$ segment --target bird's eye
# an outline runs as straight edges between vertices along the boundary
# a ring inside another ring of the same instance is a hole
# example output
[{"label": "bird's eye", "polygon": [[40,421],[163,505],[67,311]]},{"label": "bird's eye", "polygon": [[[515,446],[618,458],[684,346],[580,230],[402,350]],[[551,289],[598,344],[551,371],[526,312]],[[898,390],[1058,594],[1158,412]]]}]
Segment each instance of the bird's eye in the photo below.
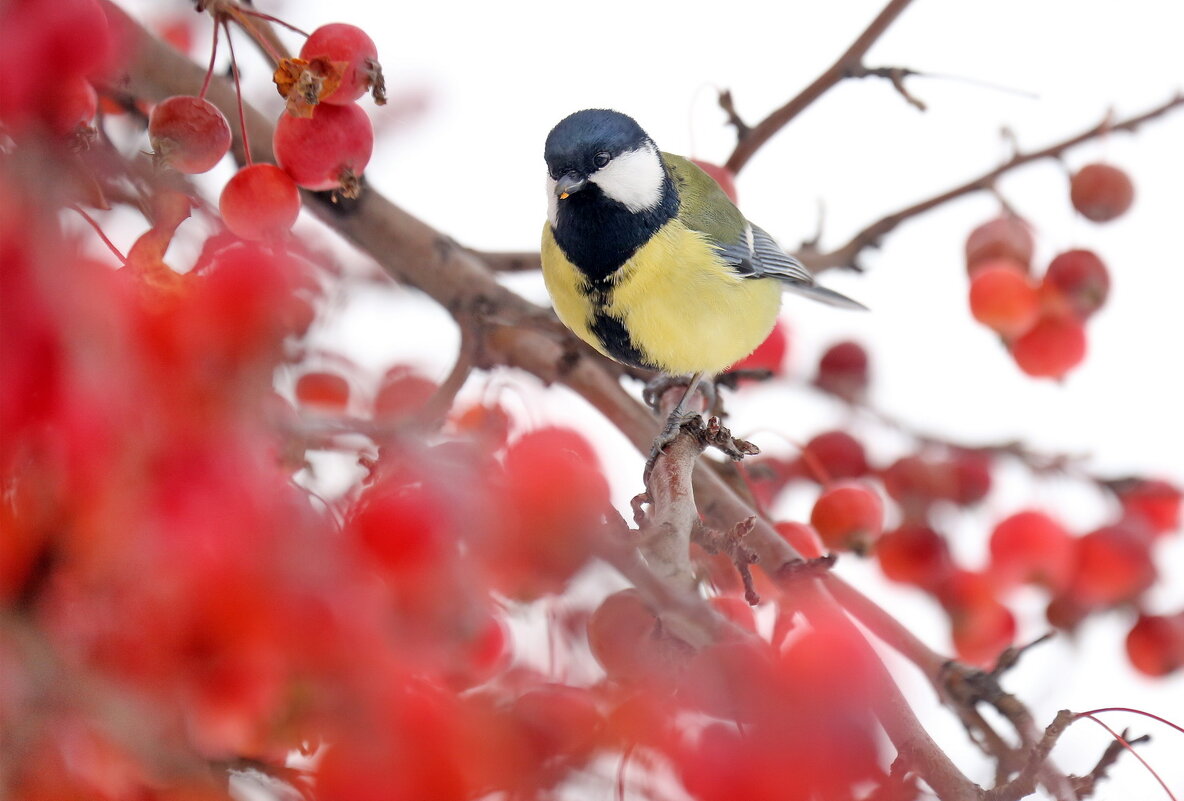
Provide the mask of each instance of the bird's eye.
[{"label": "bird's eye", "polygon": [[601,168],[607,165],[611,159],[611,156],[608,152],[602,151],[596,154],[593,160],[596,167]]}]

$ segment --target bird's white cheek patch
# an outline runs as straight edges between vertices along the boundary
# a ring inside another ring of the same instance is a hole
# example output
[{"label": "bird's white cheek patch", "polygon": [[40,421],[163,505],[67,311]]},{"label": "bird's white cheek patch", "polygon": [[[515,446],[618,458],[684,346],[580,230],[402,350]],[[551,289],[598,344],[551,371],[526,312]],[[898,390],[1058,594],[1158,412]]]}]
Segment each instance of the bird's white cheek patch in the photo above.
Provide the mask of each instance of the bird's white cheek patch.
[{"label": "bird's white cheek patch", "polygon": [[590,176],[590,180],[598,185],[605,195],[621,203],[634,213],[655,208],[661,200],[665,176],[659,153],[651,143],[640,148],[620,154]]},{"label": "bird's white cheek patch", "polygon": [[548,175],[546,181],[547,211],[547,216],[548,220],[552,226],[557,225],[557,220],[558,200],[555,191],[557,184],[557,180]]}]

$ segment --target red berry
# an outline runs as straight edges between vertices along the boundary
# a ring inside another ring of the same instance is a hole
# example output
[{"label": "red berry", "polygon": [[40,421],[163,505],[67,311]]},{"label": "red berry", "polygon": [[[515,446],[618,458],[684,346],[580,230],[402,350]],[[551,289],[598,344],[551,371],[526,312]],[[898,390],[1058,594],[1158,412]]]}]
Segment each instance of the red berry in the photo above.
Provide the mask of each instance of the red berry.
[{"label": "red berry", "polygon": [[726,167],[699,160],[692,160],[692,162],[699,167],[716,181],[720,187],[733,203],[738,203],[735,181],[735,174]]},{"label": "red berry", "polygon": [[544,593],[561,592],[569,581],[591,558],[609,497],[609,489],[589,442],[572,430],[552,427],[526,432],[507,448],[504,461],[505,484],[500,495],[502,506],[488,541],[483,544],[486,563],[501,592],[515,598],[535,598]]},{"label": "red berry", "polygon": [[1147,525],[1153,534],[1158,535],[1172,532],[1180,527],[1180,518],[1182,494],[1180,489],[1165,481],[1159,480],[1136,480],[1119,490],[1119,497],[1126,515]]},{"label": "red berry", "polygon": [[1071,178],[1070,197],[1074,208],[1090,220],[1096,222],[1104,222],[1112,220],[1124,214],[1132,205],[1134,197],[1134,187],[1128,175],[1123,171],[1107,164],[1095,163],[1084,167]]},{"label": "red berry", "polygon": [[775,529],[803,558],[812,559],[822,557],[824,552],[822,543],[818,533],[811,525],[798,522],[788,521],[774,524]]},{"label": "red berry", "polygon": [[1013,613],[1003,603],[993,599],[968,606],[962,607],[951,613],[952,640],[959,659],[970,664],[986,668],[993,667],[1002,651],[1011,645],[1015,638],[1017,626]]},{"label": "red berry", "polygon": [[1001,652],[1013,642],[1016,631],[1016,621],[1011,611],[996,598],[992,582],[984,574],[958,569],[938,590],[938,597],[950,616],[954,646],[960,660],[982,667],[992,667]]},{"label": "red berry", "polygon": [[972,314],[976,320],[1007,339],[1014,339],[1032,328],[1040,315],[1040,300],[1037,288],[1027,275],[1008,265],[983,266],[975,272],[970,286],[969,299]]},{"label": "red berry", "polygon": [[559,758],[581,760],[587,758],[596,746],[604,720],[589,689],[557,684],[545,684],[527,691],[513,702],[510,709],[511,715],[520,726],[539,763],[551,759]]},{"label": "red berry", "polygon": [[974,229],[968,237],[965,248],[967,265],[972,274],[980,263],[990,259],[1010,259],[1022,266],[1025,273],[1031,261],[1034,249],[1034,241],[1030,227],[1022,218],[1012,215],[1004,215],[991,220]]},{"label": "red berry", "polygon": [[300,376],[296,382],[295,395],[301,405],[334,412],[344,412],[349,403],[350,389],[348,381],[339,374],[327,372],[309,372]]},{"label": "red berry", "polygon": [[223,113],[209,101],[193,96],[172,96],[157,104],[150,115],[148,129],[150,140],[156,157],[160,162],[186,174],[204,173],[214,167],[228,151],[231,141],[230,127]]},{"label": "red berry", "polygon": [[1091,251],[1078,249],[1061,253],[1052,260],[1044,277],[1042,288],[1044,295],[1056,306],[1067,310],[1081,319],[1088,318],[1102,306],[1107,298],[1110,286],[1108,271],[1099,257]]},{"label": "red berry", "polygon": [[408,417],[419,409],[437,390],[436,383],[418,373],[412,368],[405,365],[396,365],[385,373],[374,401],[375,416],[382,419],[390,420]]},{"label": "red berry", "polygon": [[875,553],[884,575],[895,581],[912,584],[927,590],[933,591],[948,579],[953,569],[953,564],[945,538],[929,526],[913,524],[906,524],[885,534],[876,542]]},{"label": "red berry", "polygon": [[1086,354],[1086,339],[1084,329],[1080,321],[1071,317],[1050,315],[1039,320],[1035,326],[1012,344],[1012,355],[1020,369],[1031,377],[1060,378],[1083,361]]},{"label": "red berry", "polygon": [[902,511],[906,519],[921,519],[932,504],[946,495],[944,485],[949,477],[945,467],[916,454],[901,457],[881,471],[880,476],[887,494],[901,505]]},{"label": "red berry", "polygon": [[52,85],[53,96],[46,99],[49,125],[54,132],[63,135],[72,133],[95,117],[98,106],[98,96],[90,81],[81,76],[70,76]]},{"label": "red berry", "polygon": [[991,558],[989,573],[1004,588],[1020,583],[1038,583],[1058,593],[1067,586],[1072,573],[1075,543],[1069,532],[1054,519],[1039,511],[1024,511],[1012,515],[998,523],[991,534],[989,545]]},{"label": "red berry", "polygon": [[757,624],[754,609],[742,598],[726,595],[710,597],[709,602],[721,615],[729,620],[734,624],[752,633],[757,633]]},{"label": "red berry", "polygon": [[859,400],[865,394],[869,381],[869,361],[867,353],[863,347],[856,342],[847,341],[834,344],[822,355],[814,382],[820,389],[852,402]]},{"label": "red berry", "polygon": [[788,338],[786,331],[785,324],[779,320],[765,340],[749,355],[734,365],[730,369],[735,370],[748,369],[746,370],[765,369],[778,376],[782,371],[782,367],[788,348]]},{"label": "red berry", "polygon": [[1150,615],[1140,615],[1124,641],[1130,663],[1138,670],[1148,676],[1157,677],[1168,675],[1184,666],[1184,612],[1171,617]]},{"label": "red berry", "polygon": [[809,441],[803,450],[802,457],[806,474],[814,476],[820,483],[826,483],[832,480],[860,477],[868,473],[869,467],[865,452],[861,443],[846,432],[836,430],[818,434]]},{"label": "red berry", "polygon": [[307,62],[319,58],[338,64],[342,69],[341,81],[331,94],[320,98],[321,102],[342,105],[352,103],[367,91],[375,79],[375,72],[378,67],[376,46],[371,38],[359,27],[343,23],[331,23],[320,27],[313,31],[300,50],[299,57]]},{"label": "red berry", "polygon": [[947,498],[957,504],[963,506],[969,506],[979,502],[989,494],[992,485],[991,474],[992,461],[989,454],[971,451],[958,451],[951,458],[950,465],[952,481],[947,483],[948,491]]},{"label": "red berry", "polygon": [[625,589],[607,597],[592,614],[587,625],[588,642],[593,655],[611,679],[622,681],[639,679],[649,675],[655,666],[655,644],[659,628],[658,618],[645,603],[636,589]]},{"label": "red berry", "polygon": [[220,196],[219,209],[228,228],[239,237],[250,240],[267,240],[281,237],[290,230],[299,215],[302,203],[297,186],[283,170],[272,164],[259,163],[242,168],[228,181]]},{"label": "red berry", "polygon": [[367,115],[358,105],[351,103],[346,105],[318,104],[310,117],[297,117],[286,113],[281,116],[276,126],[273,143],[276,160],[299,186],[315,191],[338,190],[348,197],[355,197],[359,189],[357,182],[369,161],[373,146],[373,128]]},{"label": "red berry", "polygon": [[1076,555],[1069,593],[1075,600],[1088,607],[1107,607],[1135,599],[1152,585],[1156,577],[1156,569],[1151,557],[1149,538],[1132,526],[1119,524],[1104,527],[1082,537],[1076,543]]},{"label": "red berry", "polygon": [[825,544],[832,550],[848,550],[864,554],[881,534],[883,526],[883,502],[875,491],[862,483],[852,482],[839,482],[826,490],[816,502],[811,513],[811,522]]}]

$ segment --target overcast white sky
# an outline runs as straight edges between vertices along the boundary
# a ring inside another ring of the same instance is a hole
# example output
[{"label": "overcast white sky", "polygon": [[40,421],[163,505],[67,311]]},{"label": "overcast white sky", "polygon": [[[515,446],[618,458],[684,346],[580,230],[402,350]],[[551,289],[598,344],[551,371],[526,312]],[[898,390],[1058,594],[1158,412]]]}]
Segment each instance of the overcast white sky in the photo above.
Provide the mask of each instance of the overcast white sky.
[{"label": "overcast white sky", "polygon": [[[535,249],[544,214],[542,140],[554,122],[579,107],[608,106],[629,113],[667,150],[721,162],[735,141],[715,103],[715,87],[732,88],[741,114],[754,123],[825,69],[882,7],[882,0],[819,2],[477,2],[381,4],[361,1],[263,3],[257,6],[308,30],[330,20],[360,23],[376,41],[391,93],[427,92],[429,110],[414,122],[370,106],[376,125],[385,131],[366,176],[379,191],[465,244],[488,249]],[[967,233],[998,210],[990,196],[973,196],[907,224],[865,257],[866,275],[828,273],[823,281],[871,306],[873,313],[857,316],[789,299],[784,312],[794,331],[792,369],[808,374],[822,346],[852,336],[871,349],[877,374],[873,402],[917,427],[974,443],[1019,437],[1044,450],[1092,454],[1091,468],[1106,475],[1148,471],[1184,483],[1184,372],[1180,353],[1184,338],[1184,113],[1178,112],[1132,135],[1118,133],[1007,177],[999,188],[1038,230],[1036,270],[1063,248],[1093,247],[1111,267],[1114,287],[1109,304],[1089,325],[1089,359],[1061,385],[1024,378],[993,336],[969,318],[962,248]],[[912,79],[908,87],[930,106],[925,114],[908,105],[884,81],[847,82],[831,92],[765,147],[737,181],[743,211],[791,248],[815,230],[819,202],[826,204],[824,245],[837,245],[866,222],[990,169],[1009,153],[999,131],[1010,128],[1024,149],[1039,148],[1095,124],[1111,109],[1119,118],[1158,105],[1184,86],[1184,4],[1174,0],[993,0],[989,3],[917,0],[869,53],[868,64],[900,66],[968,80]],[[1126,669],[1120,646],[1127,619],[1116,614],[1087,628],[1077,649],[1062,641],[1036,652],[1019,668],[1012,685],[1046,722],[1061,707],[1132,705],[1184,720],[1184,679],[1145,683]],[[408,359],[439,377],[447,368],[456,337],[444,314],[392,292],[356,297],[323,337],[363,364],[380,367]],[[1019,505],[1049,505],[1082,532],[1107,521],[1104,500],[1056,482],[1033,484],[1009,470],[1002,488],[977,518],[949,520],[951,530],[972,534]],[[744,431],[772,425],[800,441],[826,426],[846,424],[842,412],[801,390],[758,389],[733,402],[735,428]],[[1130,215],[1102,227],[1075,216],[1068,201],[1066,170],[1103,158],[1131,172],[1138,197]],[[530,391],[514,402],[534,419],[575,419],[595,433],[626,500],[641,460],[567,393]],[[913,594],[882,587],[873,570],[848,558],[839,568],[945,648],[940,614]],[[1184,789],[1184,735],[1135,719],[1111,716],[1110,724],[1156,735],[1147,757],[1178,792]],[[1116,801],[1165,797],[1133,759],[1124,758],[1096,797]],[[1107,742],[1103,730],[1082,721],[1055,751],[1069,769],[1086,770]],[[1161,554],[1171,576],[1152,599],[1162,612],[1184,607],[1184,549],[1178,539]],[[927,717],[943,744],[965,741],[951,716],[935,711]],[[1022,599],[1024,637],[1041,633],[1039,598]],[[877,434],[868,446],[884,459],[901,451],[901,440]],[[543,303],[538,276],[518,276],[511,285]],[[251,97],[278,106],[266,80],[256,74]],[[788,500],[784,514],[806,514],[809,497]],[[970,560],[981,558],[982,542],[954,544]],[[141,0],[133,5],[159,15],[166,4]],[[757,441],[772,450],[786,449],[772,436]],[[916,685],[912,696],[928,703],[928,690]]]}]

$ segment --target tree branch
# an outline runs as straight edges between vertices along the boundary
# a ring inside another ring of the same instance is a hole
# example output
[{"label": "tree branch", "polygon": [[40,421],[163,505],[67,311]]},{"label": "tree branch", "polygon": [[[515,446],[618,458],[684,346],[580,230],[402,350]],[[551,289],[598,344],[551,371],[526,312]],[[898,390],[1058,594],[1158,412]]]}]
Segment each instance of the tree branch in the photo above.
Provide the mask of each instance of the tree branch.
[{"label": "tree branch", "polygon": [[[741,137],[725,165],[734,173],[739,173],[761,146],[827,91],[845,78],[854,77],[863,66],[862,59],[870,48],[909,4],[912,0],[891,0],[880,13],[833,65],[795,97],[744,133],[744,129],[737,129]],[[736,115],[733,107],[731,113]]]},{"label": "tree branch", "polygon": [[1047,158],[1056,158],[1075,146],[1112,131],[1133,131],[1143,124],[1184,105],[1184,95],[1178,93],[1172,98],[1151,110],[1115,123],[1108,117],[1090,129],[1041,149],[1025,153],[1018,151],[1004,163],[960,185],[881,218],[858,232],[845,244],[836,250],[818,253],[808,249],[797,254],[815,273],[836,267],[857,267],[860,254],[869,247],[877,247],[884,237],[906,221],[939,206],[975,191],[990,191],[997,179],[1005,174],[1029,163]]}]

